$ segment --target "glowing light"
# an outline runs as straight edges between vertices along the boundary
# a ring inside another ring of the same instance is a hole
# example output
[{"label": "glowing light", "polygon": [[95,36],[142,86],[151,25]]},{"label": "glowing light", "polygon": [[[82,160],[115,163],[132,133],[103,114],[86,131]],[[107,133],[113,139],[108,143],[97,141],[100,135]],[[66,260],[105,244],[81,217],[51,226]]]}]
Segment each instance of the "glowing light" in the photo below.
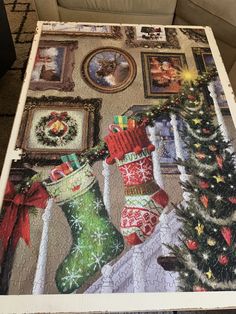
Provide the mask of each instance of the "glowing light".
[{"label": "glowing light", "polygon": [[196,71],[197,70],[191,69],[189,69],[185,67],[179,72],[179,75],[178,75],[181,80],[188,83],[192,83],[193,82],[197,79],[198,75]]}]

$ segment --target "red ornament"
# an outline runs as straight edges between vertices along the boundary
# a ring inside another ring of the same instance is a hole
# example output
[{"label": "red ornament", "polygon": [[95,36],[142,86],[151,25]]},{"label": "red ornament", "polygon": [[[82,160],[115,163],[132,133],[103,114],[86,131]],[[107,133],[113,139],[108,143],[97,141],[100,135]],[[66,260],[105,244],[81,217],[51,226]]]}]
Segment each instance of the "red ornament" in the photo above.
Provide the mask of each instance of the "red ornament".
[{"label": "red ornament", "polygon": [[221,229],[221,233],[225,240],[228,246],[230,246],[231,242],[232,234],[231,229],[228,227],[222,227]]},{"label": "red ornament", "polygon": [[208,189],[209,187],[209,183],[205,181],[200,181],[199,183],[199,187],[203,189]]},{"label": "red ornament", "polygon": [[225,255],[220,255],[218,258],[218,262],[222,265],[224,266],[228,264],[229,260],[229,258]]},{"label": "red ornament", "polygon": [[191,95],[189,95],[186,97],[190,100],[195,100],[196,99],[195,96]]},{"label": "red ornament", "polygon": [[202,129],[202,130],[204,134],[209,134],[210,132],[210,130],[205,128]]},{"label": "red ornament", "polygon": [[204,160],[206,157],[205,153],[201,152],[199,152],[194,155],[200,160]]},{"label": "red ornament", "polygon": [[236,197],[229,197],[228,199],[232,204],[236,204]]},{"label": "red ornament", "polygon": [[194,286],[193,289],[194,292],[203,292],[207,291],[204,287],[198,286]]},{"label": "red ornament", "polygon": [[197,244],[199,243],[193,240],[188,240],[187,239],[186,244],[188,248],[188,249],[193,251],[198,249],[199,245]]},{"label": "red ornament", "polygon": [[201,201],[205,208],[208,208],[208,197],[206,195],[202,195],[200,198]]},{"label": "red ornament", "polygon": [[219,167],[221,170],[223,167],[223,160],[222,156],[218,155],[217,157],[216,155],[216,160]]}]

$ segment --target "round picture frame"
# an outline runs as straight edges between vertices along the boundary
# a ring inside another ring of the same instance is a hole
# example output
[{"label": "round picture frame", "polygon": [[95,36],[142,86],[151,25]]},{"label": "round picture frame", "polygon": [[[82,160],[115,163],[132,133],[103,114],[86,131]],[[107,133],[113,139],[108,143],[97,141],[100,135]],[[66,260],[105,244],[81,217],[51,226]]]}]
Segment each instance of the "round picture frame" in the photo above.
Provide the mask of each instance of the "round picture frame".
[{"label": "round picture frame", "polygon": [[136,76],[137,71],[137,67],[135,61],[131,55],[125,51],[121,49],[114,47],[104,47],[93,50],[89,53],[85,58],[82,63],[81,70],[82,76],[84,80],[89,86],[98,91],[104,93],[116,93],[122,91],[128,87],[134,80]]}]

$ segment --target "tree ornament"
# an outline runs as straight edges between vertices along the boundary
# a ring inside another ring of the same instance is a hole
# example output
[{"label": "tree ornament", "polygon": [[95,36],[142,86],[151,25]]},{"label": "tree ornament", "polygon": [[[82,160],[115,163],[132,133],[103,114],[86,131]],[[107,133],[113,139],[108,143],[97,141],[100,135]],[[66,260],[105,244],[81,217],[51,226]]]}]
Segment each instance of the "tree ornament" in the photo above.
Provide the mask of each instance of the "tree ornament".
[{"label": "tree ornament", "polygon": [[209,187],[209,183],[205,181],[200,181],[199,183],[199,187],[203,189],[208,189]]},{"label": "tree ornament", "polygon": [[199,245],[197,241],[193,240],[188,240],[187,239],[186,244],[189,250],[193,251],[198,249]]},{"label": "tree ornament", "polygon": [[214,278],[214,276],[210,268],[209,268],[208,272],[205,273],[208,279]]},{"label": "tree ornament", "polygon": [[192,95],[188,95],[187,98],[192,101],[196,99],[196,97]]},{"label": "tree ornament", "polygon": [[217,163],[220,169],[224,168],[223,167],[223,160],[222,156],[218,155],[217,154],[216,159]]},{"label": "tree ornament", "polygon": [[205,153],[201,152],[198,152],[194,155],[200,160],[204,160],[206,157]]},{"label": "tree ornament", "polygon": [[56,272],[56,282],[58,289],[61,293],[70,293],[79,288],[90,278],[107,263],[115,258],[123,251],[124,243],[121,233],[115,228],[110,219],[106,210],[96,177],[94,176],[92,168],[86,163],[69,175],[57,181],[44,183],[49,193],[54,199],[57,204],[61,207],[67,219],[69,225],[71,229],[72,243],[70,250],[68,254],[58,268]]},{"label": "tree ornament", "polygon": [[218,258],[218,262],[222,265],[224,266],[228,264],[229,260],[229,258],[225,255],[220,255]]},{"label": "tree ornament", "polygon": [[207,239],[207,244],[210,246],[215,246],[216,244],[216,240],[214,238],[210,237]]},{"label": "tree ornament", "polygon": [[228,199],[232,204],[236,204],[236,197],[229,197]]},{"label": "tree ornament", "polygon": [[198,224],[195,228],[195,229],[197,232],[198,236],[199,236],[204,233],[204,225],[202,225],[199,221]]},{"label": "tree ornament", "polygon": [[213,176],[214,180],[215,179],[217,183],[222,183],[220,182],[224,183],[225,181],[224,177],[220,175],[216,175],[218,176]]},{"label": "tree ornament", "polygon": [[192,122],[196,125],[201,123],[202,119],[196,118],[191,120],[193,121]]},{"label": "tree ornament", "polygon": [[217,151],[217,147],[214,145],[210,145],[209,147],[210,151],[214,152]]},{"label": "tree ornament", "polygon": [[201,147],[201,144],[199,143],[195,143],[194,145],[197,149]]},{"label": "tree ornament", "polygon": [[193,291],[196,292],[203,292],[207,291],[204,287],[198,286],[193,286]]},{"label": "tree ornament", "polygon": [[208,202],[209,200],[207,196],[206,195],[202,195],[200,198],[200,200],[206,209],[207,207],[208,209]]},{"label": "tree ornament", "polygon": [[231,245],[232,233],[231,229],[228,227],[222,227],[220,231],[221,231],[221,233],[227,244],[229,246]]},{"label": "tree ornament", "polygon": [[205,128],[203,128],[202,131],[204,134],[209,134],[211,131],[209,129]]}]

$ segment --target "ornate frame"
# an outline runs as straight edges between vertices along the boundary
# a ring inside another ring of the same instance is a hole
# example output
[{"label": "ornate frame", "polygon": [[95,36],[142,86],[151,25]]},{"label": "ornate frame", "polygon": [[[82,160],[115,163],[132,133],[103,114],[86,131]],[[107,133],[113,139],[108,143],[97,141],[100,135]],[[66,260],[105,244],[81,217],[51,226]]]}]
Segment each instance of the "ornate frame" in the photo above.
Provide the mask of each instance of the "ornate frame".
[{"label": "ornate frame", "polygon": [[[98,91],[104,93],[116,93],[121,91],[127,88],[134,80],[136,76],[137,71],[137,67],[135,61],[132,56],[125,51],[119,48],[113,47],[102,47],[104,48],[99,48],[92,51],[86,56],[82,63],[81,68],[81,73],[84,80],[89,86]],[[99,53],[105,52],[106,51],[113,51],[121,54],[125,57],[129,64],[129,75],[127,79],[122,83],[116,86],[112,87],[104,87],[100,85],[95,83],[91,78],[89,74],[89,66],[90,62],[95,55]]]},{"label": "ornate frame", "polygon": [[[98,98],[86,99],[68,97],[43,96],[39,98],[28,97],[25,105],[20,127],[16,143],[16,148],[21,148],[23,152],[22,161],[28,161],[29,163],[37,161],[41,165],[57,163],[61,155],[75,152],[79,153],[96,145],[99,141],[99,130],[100,132],[99,122],[101,118],[100,111],[102,100]],[[81,149],[75,150],[77,149],[49,148],[32,148],[28,146],[28,141],[30,136],[30,132],[32,132],[32,125],[33,115],[36,111],[41,109],[52,110],[60,110],[65,111],[67,110],[84,112],[85,122],[85,126],[82,133],[82,145]]]},{"label": "ornate frame", "polygon": [[125,42],[128,47],[136,48],[138,47],[149,48],[170,49],[180,49],[179,41],[178,41],[176,28],[165,28],[166,35],[166,39],[167,39],[165,42],[137,40],[136,35],[136,28],[133,26],[129,26],[125,27],[126,40]]},{"label": "ornate frame", "polygon": [[122,37],[121,27],[119,26],[106,25],[109,29],[111,31],[107,32],[92,32],[94,31],[88,32],[83,32],[77,29],[76,28],[77,25],[84,26],[104,26],[102,25],[88,24],[70,23],[66,23],[67,27],[64,30],[59,27],[65,25],[66,24],[57,22],[55,23],[50,23],[44,22],[42,32],[44,34],[62,35],[77,36],[89,36],[100,37],[116,39],[121,39]]},{"label": "ornate frame", "polygon": [[78,41],[64,41],[44,40],[40,40],[38,48],[51,47],[52,47],[56,48],[61,47],[65,48],[65,50],[63,58],[62,71],[60,81],[30,81],[29,89],[34,90],[38,90],[42,91],[46,90],[53,89],[61,91],[73,91],[75,85],[72,78],[72,74],[74,67],[75,63],[74,50],[78,48]]},{"label": "ornate frame", "polygon": [[145,98],[167,98],[171,95],[176,94],[173,92],[165,92],[153,93],[151,89],[151,81],[149,64],[147,59],[149,56],[156,57],[160,56],[161,57],[166,57],[170,56],[175,57],[179,57],[181,61],[183,66],[187,67],[187,63],[186,58],[184,53],[177,53],[149,52],[141,52],[142,69],[143,75],[144,92]]},{"label": "ornate frame", "polygon": [[[204,74],[202,73],[207,72],[207,65],[204,58],[204,54],[207,55],[209,55],[213,57],[211,53],[211,49],[206,47],[192,47],[192,50],[197,69],[199,73],[200,74]],[[224,104],[223,106],[219,104],[222,102],[222,101],[219,94],[218,96],[216,92],[217,98],[217,100],[218,102],[221,110],[224,115],[230,115],[230,113],[228,105],[227,100],[223,101],[223,102]],[[207,88],[203,88],[203,93],[205,98],[207,102],[212,103],[212,100],[209,92]],[[224,93],[223,88],[220,80],[218,75],[214,83],[215,85],[220,84],[222,88],[223,93]]]},{"label": "ornate frame", "polygon": [[180,30],[183,34],[187,36],[188,39],[193,40],[196,42],[208,43],[208,41],[205,33],[205,29],[199,28],[200,29],[184,28],[180,28]]}]

